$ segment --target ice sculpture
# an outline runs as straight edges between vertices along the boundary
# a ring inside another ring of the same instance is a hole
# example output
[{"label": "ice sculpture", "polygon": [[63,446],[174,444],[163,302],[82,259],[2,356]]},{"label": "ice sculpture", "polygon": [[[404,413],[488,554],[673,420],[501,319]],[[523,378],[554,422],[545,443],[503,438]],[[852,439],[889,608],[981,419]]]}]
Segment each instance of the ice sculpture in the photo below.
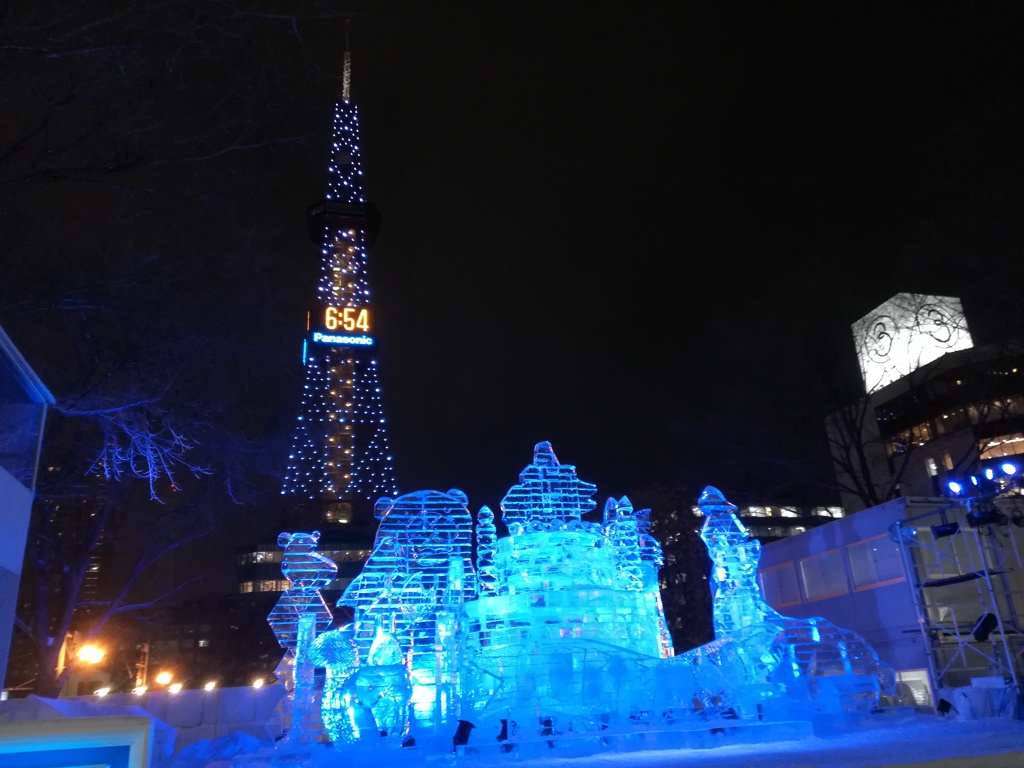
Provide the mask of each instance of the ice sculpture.
[{"label": "ice sculpture", "polygon": [[[582,519],[594,506],[595,486],[579,479],[573,466],[559,464],[550,444],[543,441],[501,504],[502,521],[511,534],[499,539],[493,513],[484,506],[477,516],[475,569],[472,548],[473,522],[461,491],[423,491],[376,502],[380,524],[372,555],[338,602],[354,611],[352,624],[320,633],[309,650],[309,662],[326,670],[321,713],[329,737],[337,745],[432,744],[520,742],[525,739],[548,741],[641,730],[704,729],[717,720],[749,722],[860,710],[876,706],[881,692],[891,685],[892,674],[863,639],[820,618],[802,620],[783,617],[764,602],[756,578],[760,550],[719,490],[708,486],[699,501],[706,520],[701,534],[714,565],[712,577],[715,641],[674,657],[665,624],[658,580],[662,549],[650,532],[649,510],[635,510],[627,497],[607,499],[599,523]],[[300,591],[327,576],[307,542],[295,534],[282,544],[297,580],[270,617],[283,647],[294,640],[294,610],[321,616],[322,599]]]},{"label": "ice sculpture", "polygon": [[761,543],[751,537],[732,506],[716,488],[708,486],[697,502],[706,520],[700,534],[712,559],[713,615],[716,640],[679,657],[694,669],[705,705],[731,709],[739,717],[762,718],[769,709],[781,714],[799,712],[808,715],[815,712],[834,713],[870,709],[877,706],[881,692],[891,692],[895,681],[892,669],[880,662],[874,650],[863,638],[822,618],[798,619],[781,616],[764,601],[756,578]]},{"label": "ice sculpture", "polygon": [[314,616],[314,631],[318,633],[326,630],[334,617],[319,591],[332,581],[337,571],[337,565],[328,558],[314,551],[320,536],[318,530],[311,533],[280,533],[277,544],[284,549],[281,568],[283,574],[289,581],[289,587],[284,591],[268,617],[268,621],[279,643],[286,651],[282,665],[278,670],[278,677],[284,681],[287,689],[291,689],[292,675],[290,670],[294,662],[299,633],[300,618],[305,615]]},{"label": "ice sculpture", "polygon": [[341,741],[366,737],[367,729],[354,726],[348,707],[362,707],[371,712],[375,735],[401,744],[415,722],[425,729],[436,729],[457,715],[457,641],[461,604],[477,595],[477,582],[472,560],[472,523],[464,493],[455,489],[447,492],[423,491],[376,502],[376,515],[381,521],[372,553],[359,576],[346,589],[338,603],[353,609],[353,624],[345,630],[353,653],[337,661],[324,687],[323,717],[328,729],[335,729]]},{"label": "ice sculpture", "polygon": [[337,571],[337,565],[328,558],[314,551],[320,536],[318,530],[311,533],[280,533],[277,544],[284,549],[281,569],[289,584],[267,618],[272,630],[285,653],[276,670],[277,677],[285,687],[286,696],[282,702],[282,718],[289,734],[297,738],[310,735],[315,729],[313,707],[313,670],[305,656],[316,634],[325,631],[334,619],[320,592],[332,581]]},{"label": "ice sculpture", "polygon": [[[355,626],[351,623],[343,627],[325,632],[317,637],[310,651],[309,660],[314,666],[325,669],[325,680],[321,700],[321,715],[325,730],[333,743],[338,745],[355,743],[360,739],[366,724],[366,718],[356,718],[359,708],[354,695],[354,685],[348,689],[344,686],[359,666],[359,656],[354,637]],[[377,728],[374,722],[370,728]],[[368,718],[373,716],[366,712]]]},{"label": "ice sculpture", "polygon": [[463,640],[462,719],[474,723],[479,731],[521,736],[594,731],[607,727],[612,716],[630,717],[636,700],[649,698],[640,691],[654,687],[657,663],[671,653],[658,591],[654,559],[643,560],[639,519],[626,498],[606,505],[603,525],[580,519],[593,506],[594,485],[579,480],[572,465],[560,465],[549,442],[536,445],[533,460],[501,503],[502,518],[512,535],[496,541],[492,557],[496,578],[495,591],[463,606],[468,620]]}]

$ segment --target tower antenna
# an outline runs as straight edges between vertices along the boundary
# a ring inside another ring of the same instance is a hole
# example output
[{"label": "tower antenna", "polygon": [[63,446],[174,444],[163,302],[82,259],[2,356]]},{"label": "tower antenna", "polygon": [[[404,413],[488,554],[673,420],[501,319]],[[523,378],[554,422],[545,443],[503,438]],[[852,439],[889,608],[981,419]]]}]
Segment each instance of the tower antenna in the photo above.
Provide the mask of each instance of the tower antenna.
[{"label": "tower antenna", "polygon": [[345,32],[345,45],[343,71],[342,92],[342,99],[347,103],[350,99],[351,65],[351,56],[349,48],[349,35],[350,19],[346,19]]}]

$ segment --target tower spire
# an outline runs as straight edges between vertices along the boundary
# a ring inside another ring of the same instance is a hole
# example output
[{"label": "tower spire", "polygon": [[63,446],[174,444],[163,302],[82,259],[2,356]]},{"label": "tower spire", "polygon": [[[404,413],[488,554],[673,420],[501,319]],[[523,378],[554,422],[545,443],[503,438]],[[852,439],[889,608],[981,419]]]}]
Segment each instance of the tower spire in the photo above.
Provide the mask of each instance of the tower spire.
[{"label": "tower spire", "polygon": [[397,493],[388,445],[376,357],[376,317],[371,300],[369,273],[369,248],[373,243],[381,217],[366,199],[363,189],[357,104],[349,99],[349,54],[346,44],[343,94],[335,103],[325,197],[307,210],[310,238],[320,245],[321,267],[314,305],[310,312],[304,354],[306,380],[282,492],[295,495],[303,512],[321,510],[321,522],[371,523],[375,520],[373,503],[382,496],[393,496]]},{"label": "tower spire", "polygon": [[343,69],[342,92],[342,99],[346,102],[350,101],[351,63],[351,54],[349,48],[349,39],[350,19],[346,19],[345,30],[345,45]]}]

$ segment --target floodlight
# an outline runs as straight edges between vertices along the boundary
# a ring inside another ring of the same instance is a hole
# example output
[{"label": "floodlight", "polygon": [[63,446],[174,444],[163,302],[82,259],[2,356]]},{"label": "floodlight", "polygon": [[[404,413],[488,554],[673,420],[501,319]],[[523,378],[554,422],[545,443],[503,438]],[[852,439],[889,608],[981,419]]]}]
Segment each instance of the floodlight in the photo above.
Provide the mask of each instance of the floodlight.
[{"label": "floodlight", "polygon": [[1000,467],[1003,473],[1007,475],[1014,475],[1017,471],[1017,467],[1013,464],[1009,462],[1004,462]]},{"label": "floodlight", "polygon": [[959,522],[954,522],[932,526],[931,528],[934,539],[938,539],[954,535],[959,532],[960,528]]},{"label": "floodlight", "polygon": [[954,480],[950,480],[947,484],[949,491],[956,495],[960,494],[963,490],[962,484]]},{"label": "floodlight", "polygon": [[970,526],[974,528],[984,525],[1007,525],[1009,521],[1008,516],[1002,513],[990,504],[981,505],[979,504],[971,509],[966,515],[966,519]]},{"label": "floodlight", "polygon": [[105,654],[103,649],[91,644],[81,646],[78,650],[77,655],[79,660],[89,664],[96,664],[102,661]]},{"label": "floodlight", "polygon": [[998,618],[992,613],[985,613],[978,621],[973,630],[973,637],[976,642],[984,642],[988,640],[992,632],[998,628],[999,624]]}]

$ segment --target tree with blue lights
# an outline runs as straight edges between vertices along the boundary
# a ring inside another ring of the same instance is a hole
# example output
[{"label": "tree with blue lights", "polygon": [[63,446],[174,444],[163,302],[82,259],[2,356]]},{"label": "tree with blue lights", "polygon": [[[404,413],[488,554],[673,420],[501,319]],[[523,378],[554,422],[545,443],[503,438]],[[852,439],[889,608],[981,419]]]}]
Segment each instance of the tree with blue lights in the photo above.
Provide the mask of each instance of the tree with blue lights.
[{"label": "tree with blue lights", "polygon": [[[0,99],[10,107],[0,129],[0,240],[5,244],[0,320],[58,400],[47,422],[15,636],[26,674],[8,675],[7,682],[54,695],[61,687],[57,661],[65,637],[76,632],[113,648],[115,630],[140,610],[152,614],[160,597],[179,595],[184,580],[177,568],[161,567],[230,515],[249,490],[240,476],[265,460],[251,443],[268,432],[251,407],[273,384],[264,341],[273,330],[273,291],[261,285],[281,259],[252,234],[253,211],[267,203],[255,192],[274,185],[251,174],[252,167],[271,168],[260,152],[281,151],[297,142],[295,115],[308,100],[289,75],[289,56],[307,64],[308,49],[296,30],[301,19],[269,16],[217,0],[69,3],[41,0],[25,4],[0,3]],[[242,174],[251,188],[231,189]],[[210,567],[212,560],[190,557],[190,563]]]}]

